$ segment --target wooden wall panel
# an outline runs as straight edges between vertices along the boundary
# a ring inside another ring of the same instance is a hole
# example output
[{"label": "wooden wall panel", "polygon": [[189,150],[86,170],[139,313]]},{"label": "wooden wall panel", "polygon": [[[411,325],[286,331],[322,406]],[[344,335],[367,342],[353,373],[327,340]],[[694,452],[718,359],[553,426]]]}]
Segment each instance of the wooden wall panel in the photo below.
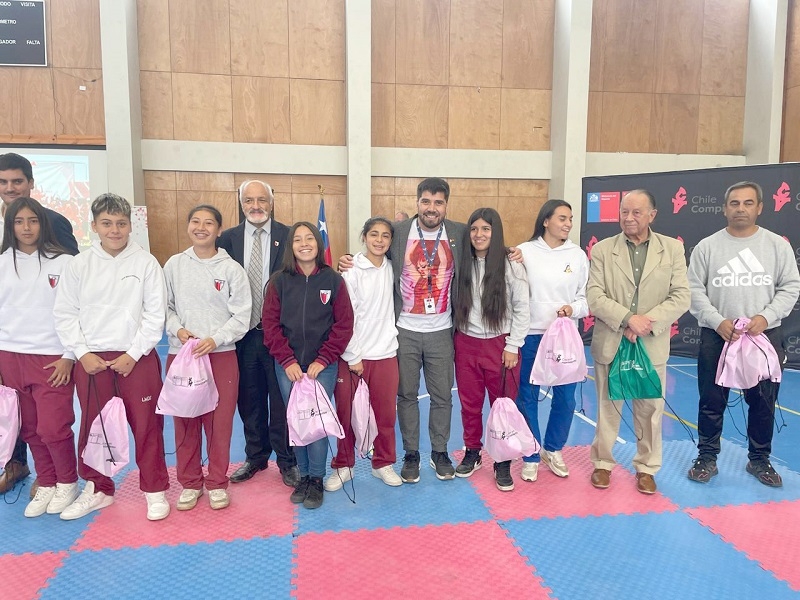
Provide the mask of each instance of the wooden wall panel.
[{"label": "wooden wall panel", "polygon": [[450,72],[449,83],[454,86],[483,86],[500,87],[503,56],[503,0],[461,0],[451,4],[450,30],[449,67]]},{"label": "wooden wall panel", "polygon": [[589,87],[590,91],[603,91],[604,87],[604,69],[606,44],[606,40],[608,8],[608,0],[594,0],[592,8],[591,48],[590,55],[590,72]]},{"label": "wooden wall panel", "polygon": [[99,0],[55,0],[48,3],[47,22],[51,31],[49,50],[49,66],[63,68],[81,68],[102,69],[100,38]]},{"label": "wooden wall panel", "polygon": [[745,102],[743,97],[709,96],[700,96],[699,105],[697,152],[705,154],[743,154],[743,133],[744,111]]},{"label": "wooden wall panel", "polygon": [[785,162],[797,161],[800,162],[800,132],[797,124],[800,123],[800,86],[796,86],[786,91],[784,110],[784,134],[782,142],[782,155],[781,160]]},{"label": "wooden wall panel", "polygon": [[652,95],[644,93],[623,93],[605,92],[603,96],[601,130],[601,152],[649,152],[649,145]]},{"label": "wooden wall panel", "polygon": [[447,85],[449,78],[449,50],[450,0],[403,0],[396,5],[396,82],[406,84]]},{"label": "wooden wall panel", "polygon": [[286,143],[290,143],[290,90],[289,79],[248,76],[233,76],[232,81],[232,96],[233,138],[235,142]]},{"label": "wooden wall panel", "polygon": [[168,72],[140,71],[140,95],[142,118],[142,136],[146,139],[173,139],[174,132],[173,121],[172,74]]},{"label": "wooden wall panel", "polygon": [[700,93],[704,95],[741,96],[745,95],[749,17],[749,0],[705,0],[704,9]]},{"label": "wooden wall panel", "polygon": [[232,113],[231,80],[230,76],[181,73],[174,72],[172,76],[175,139],[184,140],[223,141],[232,141]]},{"label": "wooden wall panel", "polygon": [[395,0],[372,0],[371,38],[372,42],[371,59],[372,81],[379,83],[393,83],[397,80],[395,74],[396,48],[396,35]]},{"label": "wooden wall panel", "polygon": [[144,184],[146,190],[177,190],[176,172],[172,171],[144,171]]},{"label": "wooden wall panel", "polygon": [[344,0],[304,0],[300,2],[294,1],[288,3],[289,59],[290,74],[291,78],[344,80],[345,74]]},{"label": "wooden wall panel", "polygon": [[395,178],[389,177],[377,177],[373,176],[371,179],[371,191],[373,195],[384,195],[393,196],[395,193]]},{"label": "wooden wall panel", "polygon": [[230,0],[231,73],[235,75],[247,75],[267,77],[289,77],[289,67],[288,0]]},{"label": "wooden wall panel", "polygon": [[55,103],[50,69],[17,67],[0,67],[0,97],[5,110],[0,110],[0,132],[8,134],[31,135],[47,135],[55,133]]},{"label": "wooden wall panel", "polygon": [[657,0],[608,0],[607,7],[606,28],[603,69],[603,90],[609,92],[628,92],[634,90],[644,92],[652,92],[654,83],[655,61],[654,43]]},{"label": "wooden wall panel", "polygon": [[699,99],[699,95],[654,94],[652,107],[649,151],[653,153],[694,154],[697,150]]},{"label": "wooden wall panel", "polygon": [[600,152],[602,147],[602,116],[603,92],[590,91],[588,101],[587,136],[587,152]]},{"label": "wooden wall panel", "polygon": [[148,225],[148,232],[150,244],[150,251],[158,260],[162,266],[173,255],[179,252],[178,238],[177,201],[177,192],[166,190],[149,190],[145,191],[145,202],[147,207]]},{"label": "wooden wall panel", "polygon": [[379,147],[394,147],[396,142],[395,129],[395,84],[389,84],[373,83],[371,96],[372,100],[372,113],[371,128],[372,146]]},{"label": "wooden wall panel", "polygon": [[171,71],[170,45],[169,10],[169,0],[137,0],[138,45],[139,49],[139,63],[141,71]]},{"label": "wooden wall panel", "polygon": [[671,0],[658,2],[657,21],[655,43],[655,92],[670,94],[698,94],[700,90],[700,77],[703,40],[703,11],[704,3],[696,0]]},{"label": "wooden wall panel", "polygon": [[396,87],[396,143],[398,147],[439,148],[448,148],[449,89],[445,86],[398,85]]},{"label": "wooden wall panel", "polygon": [[371,198],[371,216],[381,216],[393,221],[396,213],[395,206],[395,199],[394,195],[373,195]]},{"label": "wooden wall panel", "polygon": [[102,73],[100,69],[53,69],[53,84],[55,103],[56,134],[62,134],[86,136],[98,136],[102,138],[105,134],[105,124],[103,98]]},{"label": "wooden wall panel", "polygon": [[290,83],[291,144],[345,145],[345,86],[343,81],[335,81],[292,79]]},{"label": "wooden wall panel", "polygon": [[212,191],[227,192],[235,189],[234,182],[234,175],[230,173],[192,172],[175,172],[176,184],[176,189],[180,191]]},{"label": "wooden wall panel", "polygon": [[509,88],[552,89],[552,79],[554,19],[554,0],[505,0],[503,4],[503,45],[502,78],[503,86]]},{"label": "wooden wall panel", "polygon": [[449,114],[448,143],[450,148],[495,149],[499,149],[500,129],[500,118],[501,90],[497,88],[451,87],[449,91]]},{"label": "wooden wall panel", "polygon": [[169,16],[172,70],[177,73],[231,74],[231,47],[229,9],[229,0],[169,0]]},{"label": "wooden wall panel", "polygon": [[528,198],[518,197],[499,197],[497,201],[497,209],[501,216],[503,223],[505,244],[510,246],[519,244],[529,240],[534,227],[535,220],[539,210],[548,197],[537,196]]},{"label": "wooden wall panel", "polygon": [[800,85],[800,4],[796,0],[792,0],[789,4],[789,10],[787,28],[786,66],[785,85],[787,90]]},{"label": "wooden wall panel", "polygon": [[525,89],[501,89],[501,105],[500,150],[550,150],[551,91],[547,90]]}]

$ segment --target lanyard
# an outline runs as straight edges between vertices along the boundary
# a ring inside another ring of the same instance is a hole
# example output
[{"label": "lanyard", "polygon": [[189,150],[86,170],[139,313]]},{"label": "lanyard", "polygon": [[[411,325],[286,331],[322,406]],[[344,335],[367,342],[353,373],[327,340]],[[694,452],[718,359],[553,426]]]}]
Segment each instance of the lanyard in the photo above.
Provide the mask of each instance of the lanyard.
[{"label": "lanyard", "polygon": [[433,297],[432,274],[432,269],[444,227],[443,223],[441,224],[434,243],[433,250],[429,255],[428,248],[417,218],[416,226],[425,258],[428,266],[428,272],[427,281],[429,297]]}]

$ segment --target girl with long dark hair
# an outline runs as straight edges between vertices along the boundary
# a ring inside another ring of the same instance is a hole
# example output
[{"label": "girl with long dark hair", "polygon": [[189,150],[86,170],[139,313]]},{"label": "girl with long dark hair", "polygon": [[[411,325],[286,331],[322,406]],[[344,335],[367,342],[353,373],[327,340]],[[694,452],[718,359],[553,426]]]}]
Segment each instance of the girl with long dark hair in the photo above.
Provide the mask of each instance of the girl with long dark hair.
[{"label": "girl with long dark hair", "polygon": [[[274,358],[276,374],[284,401],[287,405],[293,383],[300,381],[304,374],[320,383],[330,399],[334,399],[339,357],[345,350],[353,332],[353,313],[346,285],[342,277],[325,263],[322,256],[323,242],[318,229],[309,222],[297,222],[290,228],[287,239],[291,244],[284,253],[281,269],[270,278],[263,307],[262,320],[265,344]],[[301,478],[290,497],[291,501],[310,509],[318,508],[323,502],[323,480],[326,470],[328,442],[326,437],[305,446],[295,446],[294,450]]]},{"label": "girl with long dark hair", "polygon": [[[488,390],[490,406],[500,396],[515,397],[520,375],[519,354],[529,323],[528,287],[523,266],[507,259],[501,217],[493,208],[481,208],[472,213],[467,224],[469,243],[465,240],[464,246],[471,250],[463,253],[459,279],[453,306],[456,331],[454,340],[455,354],[455,373],[458,385],[466,451],[463,459],[456,469],[456,476],[468,477],[481,466],[482,409],[485,396]],[[496,486],[502,491],[512,491],[514,486],[510,471],[510,460],[493,464]]]},{"label": "girl with long dark hair", "polygon": [[20,436],[30,446],[39,483],[38,490],[24,511],[25,517],[36,517],[46,513],[59,514],[78,497],[77,461],[72,426],[74,422],[72,370],[76,356],[65,350],[56,333],[53,311],[56,294],[63,272],[72,257],[57,243],[45,211],[39,202],[27,197],[19,197],[6,210],[2,245],[0,249],[0,346],[0,383],[17,391],[22,419]]},{"label": "girl with long dark hair", "polygon": [[557,317],[569,317],[577,324],[577,320],[589,314],[586,293],[589,265],[587,257],[583,250],[568,239],[572,224],[572,207],[564,200],[550,199],[539,210],[531,240],[518,246],[522,253],[530,291],[530,327],[522,349],[522,365],[520,386],[517,403],[532,432],[542,447],[541,453],[523,458],[522,480],[533,482],[537,480],[539,463],[543,461],[556,476],[567,477],[569,473],[561,452],[567,440],[575,406],[575,383],[553,387],[551,408],[545,435],[543,440],[540,431],[538,413],[539,386],[529,383],[532,367],[544,332]]}]

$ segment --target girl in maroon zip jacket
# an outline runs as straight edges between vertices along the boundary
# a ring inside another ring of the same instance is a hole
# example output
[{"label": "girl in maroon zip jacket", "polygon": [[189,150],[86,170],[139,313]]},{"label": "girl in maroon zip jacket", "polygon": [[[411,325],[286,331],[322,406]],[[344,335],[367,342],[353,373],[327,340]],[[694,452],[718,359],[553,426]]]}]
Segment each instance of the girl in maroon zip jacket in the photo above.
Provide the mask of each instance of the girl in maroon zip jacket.
[{"label": "girl in maroon zip jacket", "polygon": [[[293,245],[284,252],[281,269],[273,275],[267,287],[262,316],[265,344],[274,358],[276,374],[284,403],[288,404],[292,385],[305,375],[318,381],[333,402],[339,358],[346,348],[352,335],[354,322],[353,311],[343,278],[322,260],[323,242],[318,229],[309,222],[298,222],[291,227],[287,238]],[[323,484],[327,463],[328,439],[324,438],[305,446],[294,447],[301,479],[290,497],[291,501],[311,509],[321,506],[323,499]]]}]

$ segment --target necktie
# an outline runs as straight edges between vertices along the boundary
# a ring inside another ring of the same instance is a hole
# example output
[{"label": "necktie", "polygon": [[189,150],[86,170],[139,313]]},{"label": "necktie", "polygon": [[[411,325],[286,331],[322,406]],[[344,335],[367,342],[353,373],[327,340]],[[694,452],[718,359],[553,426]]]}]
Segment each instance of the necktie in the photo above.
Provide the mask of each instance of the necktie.
[{"label": "necktie", "polygon": [[261,320],[264,293],[263,288],[263,257],[262,242],[263,228],[257,228],[253,234],[254,238],[252,248],[248,269],[248,277],[250,286],[252,301],[252,305],[250,321],[250,329],[254,328]]}]

